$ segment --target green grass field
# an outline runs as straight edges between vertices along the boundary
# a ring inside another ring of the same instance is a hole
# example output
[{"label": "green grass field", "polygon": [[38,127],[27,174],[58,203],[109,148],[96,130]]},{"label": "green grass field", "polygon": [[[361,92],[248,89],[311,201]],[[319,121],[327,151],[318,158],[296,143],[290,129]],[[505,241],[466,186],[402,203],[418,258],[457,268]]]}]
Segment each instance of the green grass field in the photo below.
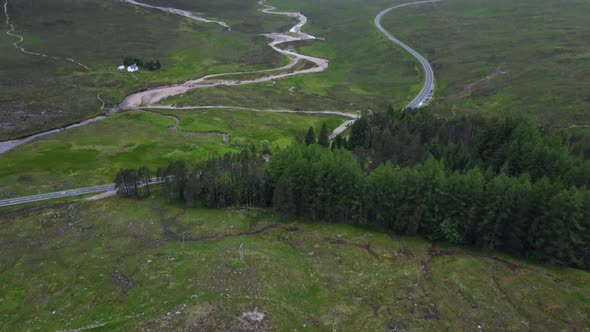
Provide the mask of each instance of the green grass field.
[{"label": "green grass field", "polygon": [[577,0],[557,3],[549,0],[492,1],[484,0],[445,0],[439,3],[401,8],[386,15],[383,21],[384,26],[394,34],[425,55],[433,63],[437,86],[435,107],[444,111],[497,113],[502,112],[524,114],[533,118],[540,124],[551,128],[567,127],[573,124],[590,124],[590,98],[588,93],[590,82],[587,78],[590,73],[590,46],[587,41],[590,31],[587,14],[590,10],[590,2]]},{"label": "green grass field", "polygon": [[366,105],[358,105],[346,100],[340,100],[327,96],[323,96],[311,93],[301,90],[299,86],[295,84],[291,85],[282,84],[277,81],[273,83],[258,84],[245,86],[225,87],[221,86],[216,88],[195,90],[180,96],[168,98],[162,101],[161,104],[174,104],[178,106],[195,106],[202,105],[235,106],[247,107],[261,109],[283,109],[292,110],[323,111],[327,110],[349,112],[353,113],[360,110],[365,110]]},{"label": "green grass field", "polygon": [[178,110],[171,111],[157,110],[161,114],[177,116],[180,121],[178,129],[191,132],[221,132],[230,134],[230,141],[231,145],[247,146],[253,144],[258,146],[261,141],[265,140],[269,142],[272,148],[285,147],[291,144],[296,137],[302,137],[309,127],[313,127],[317,136],[324,121],[330,131],[342,124],[347,118],[331,115],[297,114],[254,112],[238,110],[212,109],[204,110],[188,110],[184,111]]},{"label": "green grass field", "polygon": [[[583,330],[590,325],[590,275],[586,272],[533,265],[494,253],[483,253],[452,247],[440,247],[417,238],[391,236],[381,232],[349,226],[279,219],[260,211],[183,209],[155,199],[139,202],[115,199],[93,202],[83,202],[0,212],[0,239],[4,245],[0,257],[0,323],[3,329],[13,331],[67,330],[94,326],[98,331],[261,330],[293,331],[460,330],[529,330],[537,331]],[[260,324],[242,318],[243,312],[265,313]],[[242,262],[239,246],[244,245]]]},{"label": "green grass field", "polygon": [[[129,167],[136,168],[141,165],[147,166],[154,172],[159,167],[166,166],[170,161],[182,159],[191,162],[207,159],[208,157],[242,150],[237,146],[254,144],[259,147],[262,140],[267,140],[273,147],[289,145],[299,135],[303,135],[311,125],[318,134],[323,122],[332,130],[346,120],[342,117],[289,114],[258,113],[226,110],[204,110],[200,111],[161,111],[162,114],[178,116],[180,120],[179,132],[168,129],[175,123],[174,119],[147,112],[138,112],[119,114],[102,121],[42,138],[14,149],[0,156],[0,197],[10,197],[41,192],[46,192],[111,183],[117,171],[121,168]],[[222,131],[230,136],[229,145],[224,143],[220,135],[207,133]]]},{"label": "green grass field", "polygon": [[0,180],[3,197],[9,197],[32,192],[44,192],[112,182],[117,171],[121,168],[145,165],[151,168],[157,168],[171,160],[181,159],[196,160],[206,159],[209,154],[237,151],[237,149],[222,144],[221,138],[213,135],[173,132],[166,128],[174,124],[174,120],[147,113],[132,113],[117,115],[97,123],[63,132],[43,138],[0,155],[3,166],[0,172]]}]

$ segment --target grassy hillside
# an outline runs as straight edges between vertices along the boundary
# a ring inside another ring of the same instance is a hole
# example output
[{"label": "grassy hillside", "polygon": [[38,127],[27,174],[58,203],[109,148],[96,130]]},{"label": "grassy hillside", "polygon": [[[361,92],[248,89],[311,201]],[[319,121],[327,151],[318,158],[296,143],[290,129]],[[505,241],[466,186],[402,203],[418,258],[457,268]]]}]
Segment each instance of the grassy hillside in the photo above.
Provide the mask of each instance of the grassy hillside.
[{"label": "grassy hillside", "polygon": [[425,55],[433,65],[437,82],[437,104],[441,104],[441,108],[461,112],[469,111],[494,113],[502,111],[525,114],[550,127],[567,127],[574,124],[590,124],[590,100],[589,96],[590,82],[587,78],[590,73],[590,46],[587,41],[590,36],[587,14],[590,10],[590,3],[583,1],[556,2],[549,0],[494,1],[482,0],[445,0],[439,3],[407,7],[393,11],[384,18],[384,26],[397,36]]},{"label": "grassy hillside", "polygon": [[[265,45],[267,41],[260,33],[285,30],[292,24],[287,17],[259,13],[257,1],[225,1],[149,0],[150,4],[171,6],[192,11],[199,15],[226,21],[233,27],[230,33],[213,24],[202,24],[161,12],[139,8],[116,1],[89,0],[81,3],[62,0],[45,3],[11,0],[8,5],[11,21],[25,38],[24,47],[32,51],[46,53],[59,59],[41,58],[22,54],[11,45],[16,39],[4,34],[0,36],[0,109],[1,140],[75,121],[100,112],[99,93],[108,106],[116,104],[128,93],[149,87],[196,78],[205,74],[277,67],[287,61]],[[559,127],[588,124],[587,76],[588,58],[586,14],[588,5],[582,1],[572,1],[556,7],[552,1],[487,1],[446,0],[440,3],[407,7],[390,13],[384,19],[384,25],[403,40],[426,55],[434,64],[438,88],[436,105],[444,112],[482,111],[491,113],[501,111],[525,113],[537,119],[541,124]],[[331,66],[326,72],[276,81],[269,99],[258,87],[229,88],[223,97],[256,107],[266,103],[285,105],[288,101],[290,108],[318,108],[326,104],[332,108],[357,110],[382,109],[391,104],[399,108],[405,105],[420,88],[422,76],[414,59],[385,39],[372,24],[373,18],[382,9],[401,2],[342,0],[311,1],[272,0],[279,9],[301,11],[310,18],[305,30],[323,39],[290,45],[307,54],[328,58]],[[160,59],[164,68],[156,73],[142,72],[132,75],[114,70],[124,56]],[[219,89],[210,89],[192,92],[173,101],[200,105],[202,100],[220,100]],[[62,58],[71,57],[92,68],[88,71]]]},{"label": "grassy hillside", "polygon": [[[0,212],[0,240],[3,244],[0,260],[0,323],[4,329],[38,331],[71,329],[95,326],[99,331],[258,330],[300,331],[421,330],[532,330],[536,331],[583,330],[590,325],[590,275],[586,272],[533,265],[498,255],[435,245],[417,238],[391,236],[380,232],[350,226],[277,219],[257,210],[222,210],[182,209],[154,199],[139,202],[116,199],[106,200]],[[264,313],[260,323],[246,317],[248,312]],[[243,243],[243,261],[239,248]]]},{"label": "grassy hillside", "polygon": [[[292,107],[313,107],[320,108],[329,99],[340,104],[341,109],[363,110],[384,108],[393,103],[398,108],[405,106],[421,88],[421,74],[410,56],[406,53],[385,40],[372,23],[374,16],[391,3],[384,1],[367,1],[345,0],[309,1],[275,0],[268,2],[280,10],[301,12],[308,17],[308,22],[303,30],[320,38],[320,40],[290,44],[304,54],[330,59],[329,67],[325,72],[308,75],[303,75],[275,81],[272,91],[282,95],[292,95],[293,88],[301,100],[294,101]],[[190,92],[173,100],[180,102],[196,104],[203,100],[217,99],[219,92],[213,89]],[[268,101],[282,105],[284,97],[272,94]],[[259,102],[261,91],[251,90],[255,97],[248,103]],[[244,93],[238,89],[232,88],[238,95]],[[312,103],[308,98],[314,98]]]},{"label": "grassy hillside", "polygon": [[[248,27],[227,32],[217,25],[198,23],[178,16],[140,8],[112,0],[106,1],[89,0],[82,2],[60,0],[47,3],[13,0],[8,3],[10,21],[17,27],[15,32],[26,38],[21,45],[29,51],[46,54],[51,57],[41,57],[24,54],[12,46],[17,39],[2,33],[0,38],[0,116],[1,140],[74,122],[100,112],[101,103],[97,98],[98,93],[108,106],[116,105],[128,94],[148,87],[184,81],[213,73],[272,68],[287,61],[266,46],[267,39],[258,35],[265,31],[273,31],[290,22],[282,17],[269,16],[261,20],[253,2],[246,8],[241,8],[242,17],[235,16],[227,23],[239,25],[247,23]],[[132,74],[115,70],[125,56],[139,57],[146,60],[159,59],[162,64],[162,70],[155,72],[142,71]],[[88,70],[64,59],[73,58],[91,69]],[[224,19],[220,12],[207,12],[208,17]],[[2,30],[9,29],[2,23]]]},{"label": "grassy hillside", "polygon": [[[173,160],[197,161],[206,159],[210,156],[239,151],[241,145],[259,144],[263,140],[268,140],[272,147],[283,146],[292,142],[298,134],[313,126],[318,134],[323,122],[332,130],[346,120],[342,117],[289,114],[255,113],[229,110],[204,110],[200,111],[172,111],[160,113],[177,117],[180,121],[177,130],[169,129],[176,124],[174,119],[147,112],[139,112],[119,114],[102,121],[42,138],[16,148],[0,156],[0,197],[13,197],[26,194],[61,190],[100,184],[111,183],[119,168],[147,166],[153,171]],[[229,142],[224,142],[219,132],[229,135]]]},{"label": "grassy hillside", "polygon": [[[426,56],[433,65],[437,81],[436,106],[443,114],[474,111],[492,113],[505,112],[526,114],[542,125],[559,128],[575,124],[588,125],[587,109],[590,105],[585,93],[589,88],[586,77],[590,59],[588,55],[586,13],[589,8],[585,1],[573,1],[557,7],[553,1],[488,1],[446,0],[436,4],[424,4],[397,9],[384,16],[383,23],[391,32]],[[420,89],[422,76],[414,59],[384,38],[373,25],[374,16],[382,9],[405,2],[367,1],[304,1],[276,0],[271,3],[282,10],[302,11],[309,19],[305,30],[323,39],[294,45],[303,53],[330,59],[330,68],[322,73],[300,76],[277,81],[271,89],[281,96],[291,95],[294,88],[298,96],[312,97],[315,105],[326,104],[321,98],[330,98],[352,109],[383,109],[390,103],[399,108],[404,106]],[[190,104],[219,99],[219,90],[200,90],[174,99],[175,102]],[[263,92],[251,88],[247,96],[254,96],[245,103],[260,103],[257,96]],[[271,95],[267,100],[280,104],[285,97]],[[304,101],[296,100],[294,106],[314,107]],[[234,94],[241,96],[245,91],[238,89],[231,89],[232,98]]]}]

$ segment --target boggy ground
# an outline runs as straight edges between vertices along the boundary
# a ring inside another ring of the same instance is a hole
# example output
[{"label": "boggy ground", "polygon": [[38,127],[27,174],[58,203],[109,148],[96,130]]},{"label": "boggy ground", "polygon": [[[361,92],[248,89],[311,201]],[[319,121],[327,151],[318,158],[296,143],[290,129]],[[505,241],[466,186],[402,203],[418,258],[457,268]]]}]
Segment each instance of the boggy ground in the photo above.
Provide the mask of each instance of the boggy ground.
[{"label": "boggy ground", "polygon": [[586,1],[575,0],[557,4],[550,0],[493,1],[483,0],[445,0],[432,4],[426,4],[401,8],[386,15],[383,20],[384,27],[428,58],[434,69],[437,85],[435,106],[446,113],[477,112],[492,114],[502,112],[523,114],[534,119],[541,125],[551,128],[564,128],[574,125],[590,125],[590,99],[587,92],[590,87],[588,77],[590,65],[590,46],[586,41],[590,35],[587,14],[590,10],[590,4]]},{"label": "boggy ground", "polygon": [[112,183],[116,173],[120,168],[148,166],[154,174],[158,167],[163,167],[173,160],[185,160],[190,163],[204,160],[211,156],[240,151],[246,146],[254,145],[260,150],[262,141],[267,140],[273,150],[291,144],[298,135],[303,135],[309,127],[314,127],[317,135],[323,123],[326,123],[330,132],[348,118],[332,115],[259,113],[240,110],[211,110],[180,110],[136,111],[118,114],[101,121],[41,138],[0,155],[0,197],[4,198]]},{"label": "boggy ground", "polygon": [[[115,1],[107,2],[88,1],[82,5],[58,0],[48,5],[11,0],[7,6],[16,29],[25,39],[22,45],[29,50],[41,52],[61,58],[74,57],[90,70],[66,61],[42,58],[23,54],[11,45],[15,38],[4,35],[0,37],[1,61],[12,65],[1,68],[3,92],[0,96],[0,124],[3,128],[0,139],[7,139],[61,126],[102,112],[103,100],[106,109],[120,102],[126,95],[139,90],[177,83],[211,74],[278,68],[289,61],[266,45],[269,40],[260,34],[288,30],[294,22],[287,17],[262,13],[258,1],[240,1],[230,0],[212,3],[198,3],[180,0],[168,2],[148,1],[154,5],[164,5],[192,11],[207,18],[223,20],[233,28],[230,33],[216,24],[203,24],[180,17]],[[382,1],[360,5],[353,1],[343,2],[344,10],[334,7],[332,3],[315,8],[309,3],[301,3],[301,7],[279,1],[273,2],[279,8],[312,15],[304,30],[320,34],[323,40],[284,44],[306,54],[328,58],[331,64],[328,72],[276,81],[278,94],[267,99],[272,103],[281,104],[284,99],[279,94],[301,93],[288,108],[305,108],[311,103],[300,100],[311,97],[338,107],[334,110],[361,110],[384,107],[390,104],[403,105],[420,85],[420,75],[410,57],[385,41],[370,23],[375,11],[383,6]],[[117,72],[115,68],[125,55],[162,60],[163,70],[153,73],[142,71],[132,74]],[[248,106],[260,107],[259,99],[248,102]],[[190,93],[186,100],[192,102],[195,98]]]},{"label": "boggy ground", "polygon": [[[49,2],[30,2],[19,0],[9,0],[7,6],[9,16],[17,34],[25,39],[20,45],[28,51],[49,55],[42,57],[23,53],[12,44],[19,39],[5,34],[9,26],[4,24],[4,8],[0,7],[1,22],[0,29],[0,132],[0,141],[66,125],[101,113],[102,99],[108,108],[118,104],[127,94],[147,88],[181,82],[208,74],[273,68],[286,64],[287,60],[266,46],[269,40],[259,34],[288,28],[290,21],[281,17],[260,13],[255,2],[234,1],[230,4],[226,3],[222,14],[219,6],[210,6],[210,10],[198,12],[205,17],[224,19],[235,29],[230,32],[215,23],[202,23],[178,16],[137,7],[117,0],[109,1],[90,0],[82,2],[59,0]],[[140,71],[136,73],[119,72],[116,68],[128,56],[161,61],[162,69],[156,72]],[[79,66],[65,59],[73,58],[86,67]]]},{"label": "boggy ground", "polygon": [[[151,331],[252,330],[302,331],[419,330],[531,330],[536,331],[583,330],[590,325],[590,276],[587,272],[534,265],[492,253],[486,253],[433,244],[418,238],[391,236],[377,231],[349,226],[281,219],[259,210],[237,209],[220,210],[186,209],[153,198],[138,202],[114,198],[95,202],[66,203],[46,206],[12,208],[0,211],[0,268],[0,324],[7,330],[62,330],[93,327],[99,330]],[[243,244],[243,260],[239,253]]]},{"label": "boggy ground", "polygon": [[[276,68],[289,62],[266,45],[268,40],[259,34],[288,29],[293,23],[286,17],[261,13],[256,0],[242,1],[229,0],[208,2],[152,0],[147,3],[185,9],[208,18],[223,20],[233,28],[230,34],[216,24],[201,24],[173,15],[139,8],[116,1],[103,2],[92,0],[79,4],[61,0],[45,4],[11,0],[8,6],[16,31],[26,39],[21,45],[32,51],[42,52],[64,58],[70,56],[90,67],[90,71],[67,61],[57,61],[23,54],[12,46],[15,38],[0,33],[0,61],[5,65],[0,67],[0,140],[60,126],[99,113],[102,102],[96,97],[99,92],[107,107],[118,103],[129,93],[150,87],[182,82],[208,74]],[[472,111],[526,113],[543,125],[560,128],[588,126],[586,90],[588,53],[584,37],[589,33],[585,23],[587,2],[573,1],[558,7],[552,1],[480,1],[446,0],[439,3],[411,6],[389,13],[382,22],[392,33],[426,56],[434,66],[437,83],[434,105],[444,114]],[[269,3],[281,10],[301,11],[310,19],[303,30],[322,39],[289,45],[302,53],[330,59],[330,67],[325,72],[276,81],[268,99],[258,87],[233,87],[221,93],[215,89],[194,91],[173,101],[190,105],[200,104],[203,99],[219,99],[222,94],[246,103],[235,106],[261,107],[260,103],[284,104],[287,98],[294,103],[289,108],[320,108],[316,104],[327,103],[341,110],[385,109],[390,103],[399,108],[406,104],[420,88],[422,76],[413,58],[384,38],[372,24],[373,17],[382,9],[404,2],[340,0],[314,1],[273,0]],[[117,72],[113,67],[125,56],[130,55],[161,59],[164,68],[158,73],[141,72],[135,75]],[[311,104],[305,100],[311,97],[319,102]]]},{"label": "boggy ground", "polygon": [[375,16],[380,10],[391,6],[391,2],[379,0],[365,1],[345,0],[311,1],[273,0],[268,3],[283,11],[302,12],[309,20],[302,30],[319,38],[319,40],[298,42],[289,44],[303,54],[328,59],[331,63],[326,71],[309,75],[296,76],[275,81],[272,86],[253,85],[246,87],[232,87],[226,91],[215,89],[194,90],[183,95],[161,101],[164,105],[174,102],[189,105],[198,105],[204,100],[215,100],[227,95],[228,100],[242,100],[251,107],[257,107],[259,103],[271,103],[282,106],[288,98],[293,102],[291,108],[322,109],[323,105],[337,106],[337,110],[374,110],[385,109],[392,103],[397,109],[405,106],[422,87],[421,74],[413,58],[400,48],[396,47],[381,34],[372,23]]}]

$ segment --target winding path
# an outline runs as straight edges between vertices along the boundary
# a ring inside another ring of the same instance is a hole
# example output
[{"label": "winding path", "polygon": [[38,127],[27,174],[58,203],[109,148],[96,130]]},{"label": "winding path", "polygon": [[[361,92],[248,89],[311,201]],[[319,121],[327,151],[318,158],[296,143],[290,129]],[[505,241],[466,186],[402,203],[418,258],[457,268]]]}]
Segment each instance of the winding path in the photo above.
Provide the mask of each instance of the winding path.
[{"label": "winding path", "polygon": [[427,103],[431,99],[434,92],[434,75],[432,67],[424,57],[388,32],[381,24],[382,17],[389,12],[395,9],[403,7],[427,3],[432,3],[439,2],[442,0],[430,0],[426,1],[420,1],[398,5],[381,11],[375,18],[374,22],[379,31],[384,34],[387,38],[400,46],[408,52],[419,61],[423,68],[425,75],[424,85],[419,93],[406,107],[406,109],[412,109],[421,107]]},{"label": "winding path", "polygon": [[61,58],[41,53],[37,53],[28,51],[23,47],[19,45],[24,41],[24,37],[15,33],[15,27],[10,21],[10,17],[8,13],[8,0],[5,0],[3,8],[5,15],[5,24],[10,28],[6,32],[7,35],[14,37],[18,39],[13,45],[16,49],[20,50],[22,53],[30,55],[43,57],[55,59],[63,59],[67,61],[71,62],[87,70],[90,70],[90,68],[83,64],[71,58]]},{"label": "winding path", "polygon": [[[65,130],[77,127],[101,120],[121,110],[129,110],[143,108],[158,108],[153,105],[165,98],[178,95],[196,89],[220,86],[236,86],[266,82],[297,75],[322,72],[328,68],[329,60],[321,58],[303,55],[288,49],[282,49],[277,46],[281,44],[306,40],[313,40],[318,38],[301,31],[303,26],[307,23],[307,17],[300,13],[274,11],[277,9],[266,4],[266,0],[262,0],[257,3],[263,7],[260,11],[269,14],[288,16],[296,19],[298,22],[287,33],[271,33],[263,35],[272,40],[268,45],[279,53],[286,56],[291,60],[288,64],[282,67],[249,72],[220,73],[206,76],[180,84],[161,87],[135,93],[125,97],[121,103],[106,114],[68,126],[43,132],[20,139],[0,142],[0,154],[7,152],[15,147],[40,137],[50,135]],[[166,12],[201,22],[218,24],[230,30],[230,26],[224,22],[210,20],[195,16],[187,11],[173,8],[152,6],[132,0],[120,0],[120,1],[134,5]],[[215,80],[224,76],[247,74],[255,74],[257,73],[271,73],[258,78],[245,80]],[[314,64],[314,67],[288,72],[282,71],[294,68],[301,61],[307,61]],[[195,106],[194,109],[203,108],[248,109],[232,106]],[[329,112],[314,112],[318,114],[333,114],[351,117],[349,113]],[[297,111],[278,110],[277,113],[302,113]],[[101,110],[105,107],[99,93],[96,98],[102,103]]]},{"label": "winding path", "polygon": [[360,117],[358,114],[349,113],[337,111],[298,111],[292,110],[270,109],[265,110],[245,107],[235,106],[182,106],[160,105],[153,105],[155,106],[143,107],[139,107],[139,109],[155,109],[178,110],[188,110],[211,109],[224,109],[237,110],[257,112],[276,113],[283,113],[304,114],[327,115],[336,115],[356,119]]}]

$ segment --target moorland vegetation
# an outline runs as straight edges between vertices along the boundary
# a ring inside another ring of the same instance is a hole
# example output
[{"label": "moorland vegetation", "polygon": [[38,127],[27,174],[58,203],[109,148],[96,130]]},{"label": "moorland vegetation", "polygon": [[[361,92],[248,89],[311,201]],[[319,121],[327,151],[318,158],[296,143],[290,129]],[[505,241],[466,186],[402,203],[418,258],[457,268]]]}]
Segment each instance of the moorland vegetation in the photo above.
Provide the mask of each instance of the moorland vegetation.
[{"label": "moorland vegetation", "polygon": [[[319,40],[284,44],[299,53],[330,60],[324,72],[257,84],[196,90],[160,101],[167,106],[233,105],[242,109],[142,109],[114,115],[105,120],[31,141],[0,156],[0,198],[108,183],[114,179],[120,196],[132,199],[93,197],[83,201],[46,202],[0,208],[0,328],[12,331],[81,330],[145,331],[258,330],[366,331],[379,330],[480,330],[583,331],[590,323],[590,196],[587,94],[587,1],[575,0],[557,4],[551,0],[451,0],[400,9],[384,17],[383,25],[430,60],[436,72],[436,89],[429,108],[396,112],[420,90],[422,74],[413,58],[383,37],[371,23],[376,13],[393,4],[380,0],[272,0],[269,4],[308,16],[305,29]],[[0,63],[11,64],[0,68],[0,139],[8,139],[60,126],[105,112],[131,93],[218,73],[249,72],[217,78],[255,78],[253,71],[281,67],[289,61],[268,47],[263,33],[289,30],[294,24],[287,17],[259,12],[258,0],[145,0],[150,4],[177,8],[228,22],[232,30],[117,1],[14,1],[6,2],[6,18],[25,39],[20,45],[49,57],[25,55],[12,44],[16,38],[0,33]],[[363,115],[347,132],[330,142],[328,132],[343,122],[340,116],[251,112],[246,110],[339,111]],[[162,70],[120,73],[112,66],[128,56],[162,60]]]},{"label": "moorland vegetation", "polygon": [[[398,329],[439,330],[444,327],[450,330],[516,330],[531,329],[535,331],[583,330],[589,321],[590,277],[585,271],[532,264],[502,254],[431,242],[418,237],[399,236],[368,227],[281,217],[277,214],[244,207],[223,209],[188,208],[179,202],[170,203],[165,198],[154,197],[141,200],[109,199],[30,206],[0,210],[0,235],[3,245],[0,255],[0,324],[7,331],[47,331],[91,328],[110,331],[255,330],[272,331],[391,330]],[[265,316],[261,322],[245,321],[241,314],[255,310]]]},{"label": "moorland vegetation", "polygon": [[[435,119],[427,110],[411,112],[390,111],[364,117],[354,124],[348,140],[335,140],[330,149],[326,142],[326,131],[322,129],[317,142],[312,127],[305,136],[304,143],[275,151],[268,165],[252,153],[230,154],[191,166],[180,160],[157,170],[157,176],[163,184],[162,194],[169,200],[179,200],[193,207],[223,208],[234,206],[273,208],[275,212],[288,216],[336,222],[376,225],[400,234],[425,236],[431,240],[470,245],[489,250],[500,250],[514,255],[552,264],[586,268],[590,267],[590,227],[590,190],[590,162],[577,152],[562,134],[544,136],[536,126],[524,118],[475,119],[464,117],[454,120]],[[129,191],[118,181],[119,192],[124,196],[139,197],[139,188]],[[143,169],[143,180],[149,179],[149,173]],[[126,169],[121,174],[137,174],[132,170]],[[137,183],[138,179],[133,177],[129,183]]]}]

